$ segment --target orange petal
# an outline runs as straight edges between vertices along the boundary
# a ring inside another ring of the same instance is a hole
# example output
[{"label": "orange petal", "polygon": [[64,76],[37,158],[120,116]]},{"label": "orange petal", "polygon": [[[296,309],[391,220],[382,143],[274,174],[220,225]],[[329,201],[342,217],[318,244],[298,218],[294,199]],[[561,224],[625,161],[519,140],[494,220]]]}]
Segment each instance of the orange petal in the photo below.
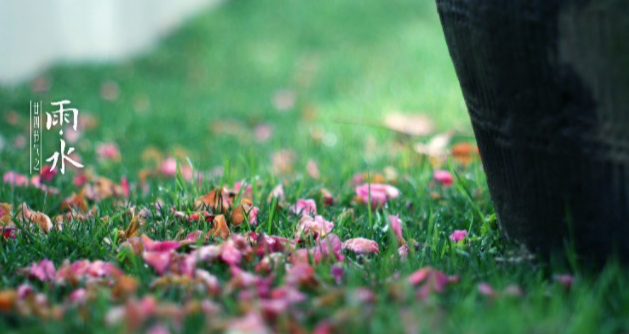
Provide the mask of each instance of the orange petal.
[{"label": "orange petal", "polygon": [[226,212],[229,208],[231,204],[231,201],[229,197],[229,194],[226,188],[221,188],[219,187],[200,197],[195,200],[195,207],[207,207],[211,208],[215,212]]},{"label": "orange petal", "polygon": [[224,240],[225,240],[229,237],[230,231],[227,225],[224,215],[217,215],[214,219],[213,223],[213,227],[209,232],[211,236],[219,236]]},{"label": "orange petal", "polygon": [[474,158],[478,156],[479,151],[477,146],[470,143],[465,142],[461,142],[454,145],[451,149],[451,153],[453,158],[458,162],[465,166],[471,162]]},{"label": "orange petal", "polygon": [[13,211],[13,206],[7,203],[0,203],[0,225],[4,226],[5,225],[10,224],[12,223]]},{"label": "orange petal", "polygon": [[14,305],[17,300],[17,292],[14,290],[2,290],[4,291],[0,291],[0,311],[6,312],[10,312],[13,308]]},{"label": "orange petal", "polygon": [[122,298],[126,296],[130,296],[134,294],[137,289],[138,284],[136,279],[132,277],[124,275],[120,275],[122,276],[118,277],[112,289],[112,295],[116,298]]}]

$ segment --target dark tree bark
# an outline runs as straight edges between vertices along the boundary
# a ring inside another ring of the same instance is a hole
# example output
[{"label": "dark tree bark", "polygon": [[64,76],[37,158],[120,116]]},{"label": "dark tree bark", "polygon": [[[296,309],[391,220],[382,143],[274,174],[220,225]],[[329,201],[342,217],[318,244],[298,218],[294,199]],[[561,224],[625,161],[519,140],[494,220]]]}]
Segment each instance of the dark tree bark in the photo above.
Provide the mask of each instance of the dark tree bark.
[{"label": "dark tree bark", "polygon": [[478,143],[490,190],[503,233],[509,238],[523,242],[533,250],[545,255],[564,250],[566,240],[574,242],[578,254],[588,259],[605,260],[616,249],[624,260],[629,260],[629,117],[629,0],[437,0],[440,17]]}]

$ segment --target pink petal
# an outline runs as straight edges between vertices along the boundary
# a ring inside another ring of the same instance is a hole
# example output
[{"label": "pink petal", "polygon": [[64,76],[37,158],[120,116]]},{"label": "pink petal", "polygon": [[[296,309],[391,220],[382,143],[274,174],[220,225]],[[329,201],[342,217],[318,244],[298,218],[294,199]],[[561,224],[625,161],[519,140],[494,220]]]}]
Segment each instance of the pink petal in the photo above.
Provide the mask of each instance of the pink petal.
[{"label": "pink petal", "polygon": [[282,184],[278,184],[271,192],[269,197],[276,198],[281,201],[283,201],[285,198],[284,189]]},{"label": "pink petal", "polygon": [[18,286],[17,290],[17,294],[19,299],[23,299],[34,292],[33,288],[30,285],[26,284],[22,284]]},{"label": "pink petal", "polygon": [[52,181],[52,180],[57,173],[57,170],[52,170],[52,166],[48,165],[44,165],[42,168],[40,175],[41,179],[41,181],[48,182]]},{"label": "pink petal", "polygon": [[259,314],[255,313],[250,313],[243,317],[234,319],[229,322],[226,332],[230,333],[251,334],[270,334],[271,330],[267,326],[263,318]]},{"label": "pink petal", "polygon": [[203,282],[209,292],[214,293],[216,294],[220,292],[220,283],[217,277],[213,275],[207,271],[202,269],[197,269],[194,273],[195,278]]},{"label": "pink petal", "polygon": [[55,268],[54,263],[49,260],[45,259],[36,264],[32,264],[30,268],[29,275],[30,276],[39,280],[43,282],[51,280],[55,277],[56,272]]},{"label": "pink petal", "polygon": [[479,293],[487,297],[495,297],[498,295],[496,291],[494,290],[492,286],[487,283],[483,282],[478,284],[477,289]]},{"label": "pink petal", "polygon": [[217,259],[221,256],[222,252],[222,247],[217,245],[208,245],[200,248],[194,251],[192,254],[197,257],[198,260],[202,262],[209,262],[213,261]]},{"label": "pink petal", "polygon": [[331,258],[335,261],[341,262],[345,260],[342,254],[343,245],[339,237],[335,233],[330,233],[324,238],[317,240],[316,246],[308,251],[312,256],[315,263],[318,263],[325,260]]},{"label": "pink petal", "polygon": [[160,275],[165,272],[165,270],[169,267],[173,257],[172,253],[168,252],[148,252],[144,251],[143,254],[143,258],[147,264],[154,268],[156,272]]},{"label": "pink petal", "polygon": [[357,254],[368,254],[373,253],[378,254],[379,252],[378,245],[375,241],[364,238],[355,238],[347,240],[343,243],[343,249],[349,250]]},{"label": "pink petal", "polygon": [[185,237],[184,242],[187,243],[196,243],[198,239],[202,237],[204,231],[198,230],[195,231],[190,233]]},{"label": "pink petal", "polygon": [[402,230],[402,225],[398,215],[389,215],[389,221],[392,229],[398,241],[401,243],[404,241]]},{"label": "pink petal", "polygon": [[451,241],[458,242],[462,240],[465,239],[468,234],[469,233],[465,230],[455,230],[449,237]]},{"label": "pink petal", "polygon": [[169,328],[161,324],[157,324],[148,329],[149,330],[145,333],[148,334],[170,334]]},{"label": "pink petal", "polygon": [[73,291],[69,296],[69,298],[70,302],[75,303],[81,303],[85,301],[87,297],[87,290],[83,288],[79,288],[79,289]]},{"label": "pink petal", "polygon": [[151,240],[148,236],[142,234],[142,242],[144,250],[150,252],[168,252],[177,249],[180,245],[178,241],[155,241]]},{"label": "pink petal", "polygon": [[221,256],[221,260],[230,265],[231,266],[237,265],[240,263],[242,255],[240,251],[236,246],[233,240],[231,239],[226,242],[223,245]]},{"label": "pink petal", "polygon": [[248,214],[248,218],[249,224],[253,226],[257,226],[257,216],[259,212],[259,208],[254,206],[254,207],[251,208]]},{"label": "pink petal", "polygon": [[171,157],[170,157],[163,161],[159,167],[161,174],[168,177],[172,177],[176,175],[177,165],[175,158]]},{"label": "pink petal", "polygon": [[330,233],[334,226],[332,222],[327,221],[321,216],[318,215],[313,218],[309,216],[303,216],[299,223],[295,232],[295,238],[298,239],[300,238],[305,239],[309,236],[314,236],[315,238],[322,237]]},{"label": "pink petal", "polygon": [[285,277],[286,283],[289,286],[306,285],[314,281],[314,276],[315,272],[313,267],[306,263],[298,263],[291,266],[287,269]]},{"label": "pink petal", "polygon": [[453,182],[453,178],[450,172],[442,170],[438,170],[433,173],[433,178],[435,181],[443,186],[451,186]]},{"label": "pink petal", "polygon": [[429,267],[425,267],[418,270],[407,277],[407,281],[413,286],[418,286],[419,288],[416,293],[419,298],[423,299],[434,293],[441,293],[447,284],[450,284],[458,281],[458,277],[454,276],[450,277],[438,270]]},{"label": "pink petal", "polygon": [[313,199],[298,199],[296,204],[290,207],[290,209],[293,213],[303,215],[301,216],[310,215],[316,215],[317,212],[316,203]]},{"label": "pink petal", "polygon": [[242,197],[249,198],[251,198],[252,194],[252,189],[253,191],[252,185],[248,184],[244,181],[239,181],[235,183],[234,184],[233,188],[235,193],[237,193],[237,194],[241,192],[241,187],[245,185],[245,189],[242,190]]},{"label": "pink petal", "polygon": [[284,252],[286,246],[291,244],[291,241],[282,237],[263,235],[258,237],[257,241],[254,245],[254,251],[257,256],[264,256],[269,253]]},{"label": "pink petal", "polygon": [[259,142],[264,142],[268,140],[272,135],[273,133],[273,129],[271,126],[264,124],[259,124],[255,126],[254,131],[254,136],[256,141]]},{"label": "pink petal", "polygon": [[115,160],[120,159],[121,154],[119,149],[116,143],[102,143],[97,145],[96,149],[97,157],[104,160]]},{"label": "pink petal", "polygon": [[340,266],[335,264],[336,265],[331,266],[331,274],[333,277],[336,283],[340,285],[342,283],[342,279],[344,275],[344,271],[343,267]]},{"label": "pink petal", "polygon": [[96,260],[90,264],[85,270],[85,274],[92,277],[98,278],[116,276],[122,275],[122,272],[114,265],[110,263],[99,260]]},{"label": "pink petal", "polygon": [[393,199],[399,197],[400,193],[398,189],[390,185],[384,184],[376,184],[366,183],[356,187],[356,193],[359,198],[365,203],[369,203],[371,198],[371,205],[375,207],[384,205],[389,199]]},{"label": "pink petal", "polygon": [[7,171],[3,176],[3,183],[8,184],[16,186],[25,186],[29,185],[29,181],[27,177],[27,176],[11,171]]}]

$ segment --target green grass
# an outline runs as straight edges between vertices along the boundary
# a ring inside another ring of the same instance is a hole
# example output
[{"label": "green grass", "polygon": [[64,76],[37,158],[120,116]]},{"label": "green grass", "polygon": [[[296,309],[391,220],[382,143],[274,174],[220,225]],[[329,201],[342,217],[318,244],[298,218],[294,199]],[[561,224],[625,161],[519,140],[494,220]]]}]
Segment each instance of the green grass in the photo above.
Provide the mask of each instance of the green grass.
[{"label": "green grass", "polygon": [[[115,180],[124,175],[135,185],[140,170],[151,166],[141,155],[148,146],[170,154],[182,147],[198,172],[220,166],[224,175],[195,186],[180,179],[152,180],[149,195],[134,189],[129,202],[141,208],[160,198],[170,207],[185,208],[198,196],[218,186],[243,179],[261,181],[254,190],[254,203],[261,207],[257,231],[291,238],[298,219],[266,202],[267,193],[280,182],[284,182],[288,204],[299,198],[317,198],[320,188],[330,189],[338,203],[326,208],[318,201],[319,213],[336,224],[334,231],[342,240],[363,236],[379,242],[380,256],[357,257],[346,253],[344,285],[336,287],[329,273],[329,262],[314,266],[322,284],[306,292],[310,299],[298,308],[305,310],[304,326],[310,330],[321,318],[340,323],[344,332],[402,332],[413,322],[426,333],[619,333],[629,331],[629,294],[626,284],[627,271],[612,264],[599,273],[575,271],[576,281],[570,292],[552,280],[553,274],[572,271],[568,266],[535,260],[515,263],[495,260],[517,254],[518,248],[501,241],[480,163],[463,168],[452,161],[446,166],[457,172],[456,186],[443,189],[431,181],[432,166],[410,149],[413,143],[379,126],[386,111],[424,112],[433,118],[439,131],[456,129],[465,136],[472,133],[432,1],[307,1],[233,0],[210,12],[199,15],[147,54],[121,64],[56,66],[45,74],[52,88],[44,93],[34,93],[27,84],[0,89],[1,133],[6,142],[0,157],[0,171],[28,172],[28,149],[14,149],[11,141],[28,130],[28,101],[69,99],[82,113],[96,116],[100,125],[84,134],[76,147],[86,165],[97,173]],[[109,199],[98,204],[99,214],[88,222],[71,224],[46,236],[20,232],[16,240],[0,242],[0,288],[12,288],[27,280],[15,270],[47,257],[59,265],[65,259],[101,259],[113,262],[140,282],[138,295],[150,293],[165,301],[181,302],[190,296],[177,287],[150,289],[155,274],[133,255],[118,251],[117,229],[125,229],[130,219]],[[112,332],[102,319],[112,303],[104,291],[87,311],[71,308],[61,321],[43,321],[35,317],[0,315],[1,332],[47,333]],[[348,182],[356,172],[381,173],[388,165],[397,171],[397,184],[403,195],[383,209],[373,210],[353,202],[354,188]],[[448,286],[444,293],[419,302],[408,289],[396,294],[392,276],[403,277],[426,265],[460,277],[460,283]],[[68,174],[53,181],[63,195],[47,197],[37,190],[1,185],[0,202],[24,203],[51,216],[58,214],[60,201],[75,190]],[[140,230],[156,240],[172,239],[198,229],[208,231],[210,224],[182,224],[165,211],[161,220],[151,220]],[[416,240],[422,246],[404,262],[395,256],[397,245],[387,226],[386,214],[398,214],[405,223],[404,238]],[[376,292],[376,302],[369,307],[347,297],[325,307],[316,305],[319,297],[363,285]],[[272,172],[271,156],[276,150],[289,148],[296,152],[295,172],[280,174]],[[95,159],[95,143],[114,141],[121,147],[122,162],[105,164]],[[512,284],[522,287],[523,297],[486,298],[476,290],[479,282],[488,282],[498,291]],[[284,88],[297,94],[294,109],[278,113],[272,102],[274,94]],[[241,315],[235,292],[214,298],[224,309],[223,318]],[[262,122],[274,127],[272,139],[265,143],[253,141],[252,128]],[[99,90],[105,81],[117,82],[121,96],[113,103],[102,99]],[[64,302],[70,289],[57,289],[31,282],[53,302]],[[454,245],[447,237],[456,229],[470,229],[469,244]],[[307,176],[304,169],[309,158],[317,162],[322,176],[319,181]],[[197,332],[207,320],[196,316],[186,320],[183,332]],[[56,151],[58,138],[54,131],[45,134],[44,152]],[[224,283],[230,277],[225,265],[211,265],[208,269]],[[3,117],[14,109],[21,117],[17,126],[8,125]],[[241,129],[236,135],[212,132],[212,127]],[[337,218],[347,208],[354,208],[354,220]],[[231,232],[245,232],[255,228],[242,225]],[[328,140],[320,141],[314,132],[323,132]],[[280,270],[275,284],[283,282]],[[109,221],[100,221],[103,216],[115,217]]]}]

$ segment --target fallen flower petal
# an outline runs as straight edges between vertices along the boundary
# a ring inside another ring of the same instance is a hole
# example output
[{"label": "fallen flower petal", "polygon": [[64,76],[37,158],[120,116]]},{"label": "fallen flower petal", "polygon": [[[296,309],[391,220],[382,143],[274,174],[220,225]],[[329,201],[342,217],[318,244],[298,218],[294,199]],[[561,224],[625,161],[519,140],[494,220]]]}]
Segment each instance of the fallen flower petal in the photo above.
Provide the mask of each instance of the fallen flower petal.
[{"label": "fallen flower petal", "polygon": [[570,290],[574,282],[574,276],[573,276],[569,274],[561,274],[557,275],[554,275],[554,280],[564,287],[566,290]]},{"label": "fallen flower petal", "polygon": [[373,183],[366,183],[356,187],[356,194],[360,200],[364,203],[371,203],[372,207],[376,208],[384,205],[388,200],[396,198],[400,196],[400,191],[395,187],[387,184]]},{"label": "fallen flower petal", "polygon": [[279,201],[284,201],[285,199],[284,189],[282,184],[280,184],[273,188],[272,190],[269,194],[268,200],[269,202],[274,198],[278,200]]},{"label": "fallen flower petal", "polygon": [[458,277],[454,276],[450,277],[438,270],[429,267],[425,267],[418,270],[407,277],[407,281],[413,286],[420,286],[416,294],[420,299],[424,299],[432,293],[441,293],[447,284],[458,282]]},{"label": "fallen flower petal", "polygon": [[325,237],[321,239],[317,240],[316,246],[309,250],[308,253],[312,256],[315,263],[321,262],[331,258],[334,261],[341,262],[345,260],[342,254],[343,244],[338,236],[334,233],[330,233]]},{"label": "fallen flower petal", "polygon": [[399,244],[405,244],[406,242],[403,236],[402,229],[402,223],[399,218],[399,215],[389,215],[388,217],[391,228]]},{"label": "fallen flower petal", "polygon": [[189,255],[194,256],[200,261],[203,262],[209,262],[213,261],[217,259],[221,256],[222,251],[222,247],[218,245],[208,245],[200,248],[196,250]]},{"label": "fallen flower petal", "polygon": [[96,153],[98,158],[104,160],[120,160],[121,156],[120,151],[116,143],[101,143],[97,145],[96,149]]},{"label": "fallen flower petal", "polygon": [[10,312],[13,308],[15,304],[18,299],[18,295],[15,290],[10,289],[0,290],[0,311],[6,312]]},{"label": "fallen flower petal", "polygon": [[148,252],[168,252],[176,249],[180,247],[180,243],[177,241],[154,241],[147,236],[142,234],[141,238],[144,250]]},{"label": "fallen flower petal", "polygon": [[0,226],[3,226],[12,225],[13,223],[12,219],[13,215],[13,206],[7,203],[0,203]]},{"label": "fallen flower petal", "polygon": [[453,182],[453,178],[450,172],[442,170],[438,170],[433,173],[433,179],[438,183],[443,186],[451,186]]},{"label": "fallen flower petal", "polygon": [[79,288],[79,289],[73,291],[68,297],[70,302],[75,303],[84,303],[87,298],[87,290],[83,288]]},{"label": "fallen flower petal", "polygon": [[312,199],[298,199],[295,205],[291,206],[290,208],[291,212],[296,213],[294,214],[305,216],[316,215],[317,213],[316,202]]},{"label": "fallen flower petal", "polygon": [[29,180],[27,176],[11,171],[7,171],[3,176],[3,182],[10,185],[17,186],[28,186],[30,181]]},{"label": "fallen flower petal", "polygon": [[197,242],[201,237],[202,239],[203,231],[199,230],[197,230],[188,234],[180,244],[182,245],[187,244],[193,244]]},{"label": "fallen flower petal", "polygon": [[163,274],[170,265],[173,257],[173,254],[169,252],[148,252],[144,251],[142,256],[146,263],[150,265],[159,275]]},{"label": "fallen flower petal", "polygon": [[449,237],[451,241],[458,242],[465,239],[467,237],[468,233],[466,230],[455,230]]},{"label": "fallen flower petal", "polygon": [[336,284],[340,285],[342,283],[342,279],[344,275],[344,268],[339,265],[336,264],[331,266],[331,274],[334,279],[336,283]]},{"label": "fallen flower petal", "polygon": [[377,242],[369,239],[363,238],[352,238],[343,242],[343,249],[351,251],[357,254],[369,254],[374,253],[378,255],[379,251]]},{"label": "fallen flower petal", "polygon": [[53,180],[53,179],[57,173],[57,170],[53,170],[51,165],[44,165],[41,170],[40,175],[41,181],[45,182],[49,182]]},{"label": "fallen flower petal", "polygon": [[231,320],[227,327],[226,333],[251,334],[268,334],[272,333],[265,323],[263,319],[259,314],[255,313],[250,313],[243,317]]},{"label": "fallen flower petal", "polygon": [[236,246],[234,241],[231,239],[226,241],[223,245],[221,256],[221,260],[230,265],[230,266],[237,265],[240,263],[242,256],[241,252]]},{"label": "fallen flower petal", "polygon": [[20,285],[19,285],[16,291],[17,291],[18,297],[19,299],[23,299],[25,298],[34,292],[33,287],[28,284],[22,284]]},{"label": "fallen flower petal", "polygon": [[146,334],[170,334],[169,328],[164,325],[160,324],[156,324],[147,330]]},{"label": "fallen flower petal", "polygon": [[322,237],[330,233],[334,226],[332,222],[327,221],[321,216],[318,215],[313,218],[309,216],[303,216],[300,220],[296,229],[295,234],[295,239],[297,240],[301,239],[304,240],[311,235],[315,239]]},{"label": "fallen flower petal", "polygon": [[285,281],[288,286],[312,286],[317,284],[315,277],[315,271],[313,267],[306,263],[298,263],[287,267],[285,278]]},{"label": "fallen flower petal", "polygon": [[23,203],[17,217],[20,221],[25,222],[29,222],[34,223],[41,228],[44,232],[48,233],[53,227],[52,222],[48,216],[40,212],[29,209],[27,205]]},{"label": "fallen flower petal", "polygon": [[477,285],[477,289],[480,294],[485,296],[488,297],[494,297],[498,296],[498,293],[494,290],[492,286],[487,283],[483,282],[482,282]]},{"label": "fallen flower petal", "polygon": [[229,237],[230,231],[227,225],[226,218],[222,215],[218,215],[214,218],[213,223],[213,227],[209,232],[208,234],[214,237],[219,236],[224,240],[225,240]]},{"label": "fallen flower petal", "polygon": [[36,264],[32,263],[28,271],[29,276],[37,279],[43,282],[49,281],[55,278],[56,270],[54,264],[49,260],[45,259]]},{"label": "fallen flower petal", "polygon": [[222,212],[226,212],[230,208],[232,204],[231,200],[229,196],[229,191],[225,188],[221,188],[219,187],[200,197],[195,200],[194,206],[197,208],[207,208],[211,209],[215,213]]}]

